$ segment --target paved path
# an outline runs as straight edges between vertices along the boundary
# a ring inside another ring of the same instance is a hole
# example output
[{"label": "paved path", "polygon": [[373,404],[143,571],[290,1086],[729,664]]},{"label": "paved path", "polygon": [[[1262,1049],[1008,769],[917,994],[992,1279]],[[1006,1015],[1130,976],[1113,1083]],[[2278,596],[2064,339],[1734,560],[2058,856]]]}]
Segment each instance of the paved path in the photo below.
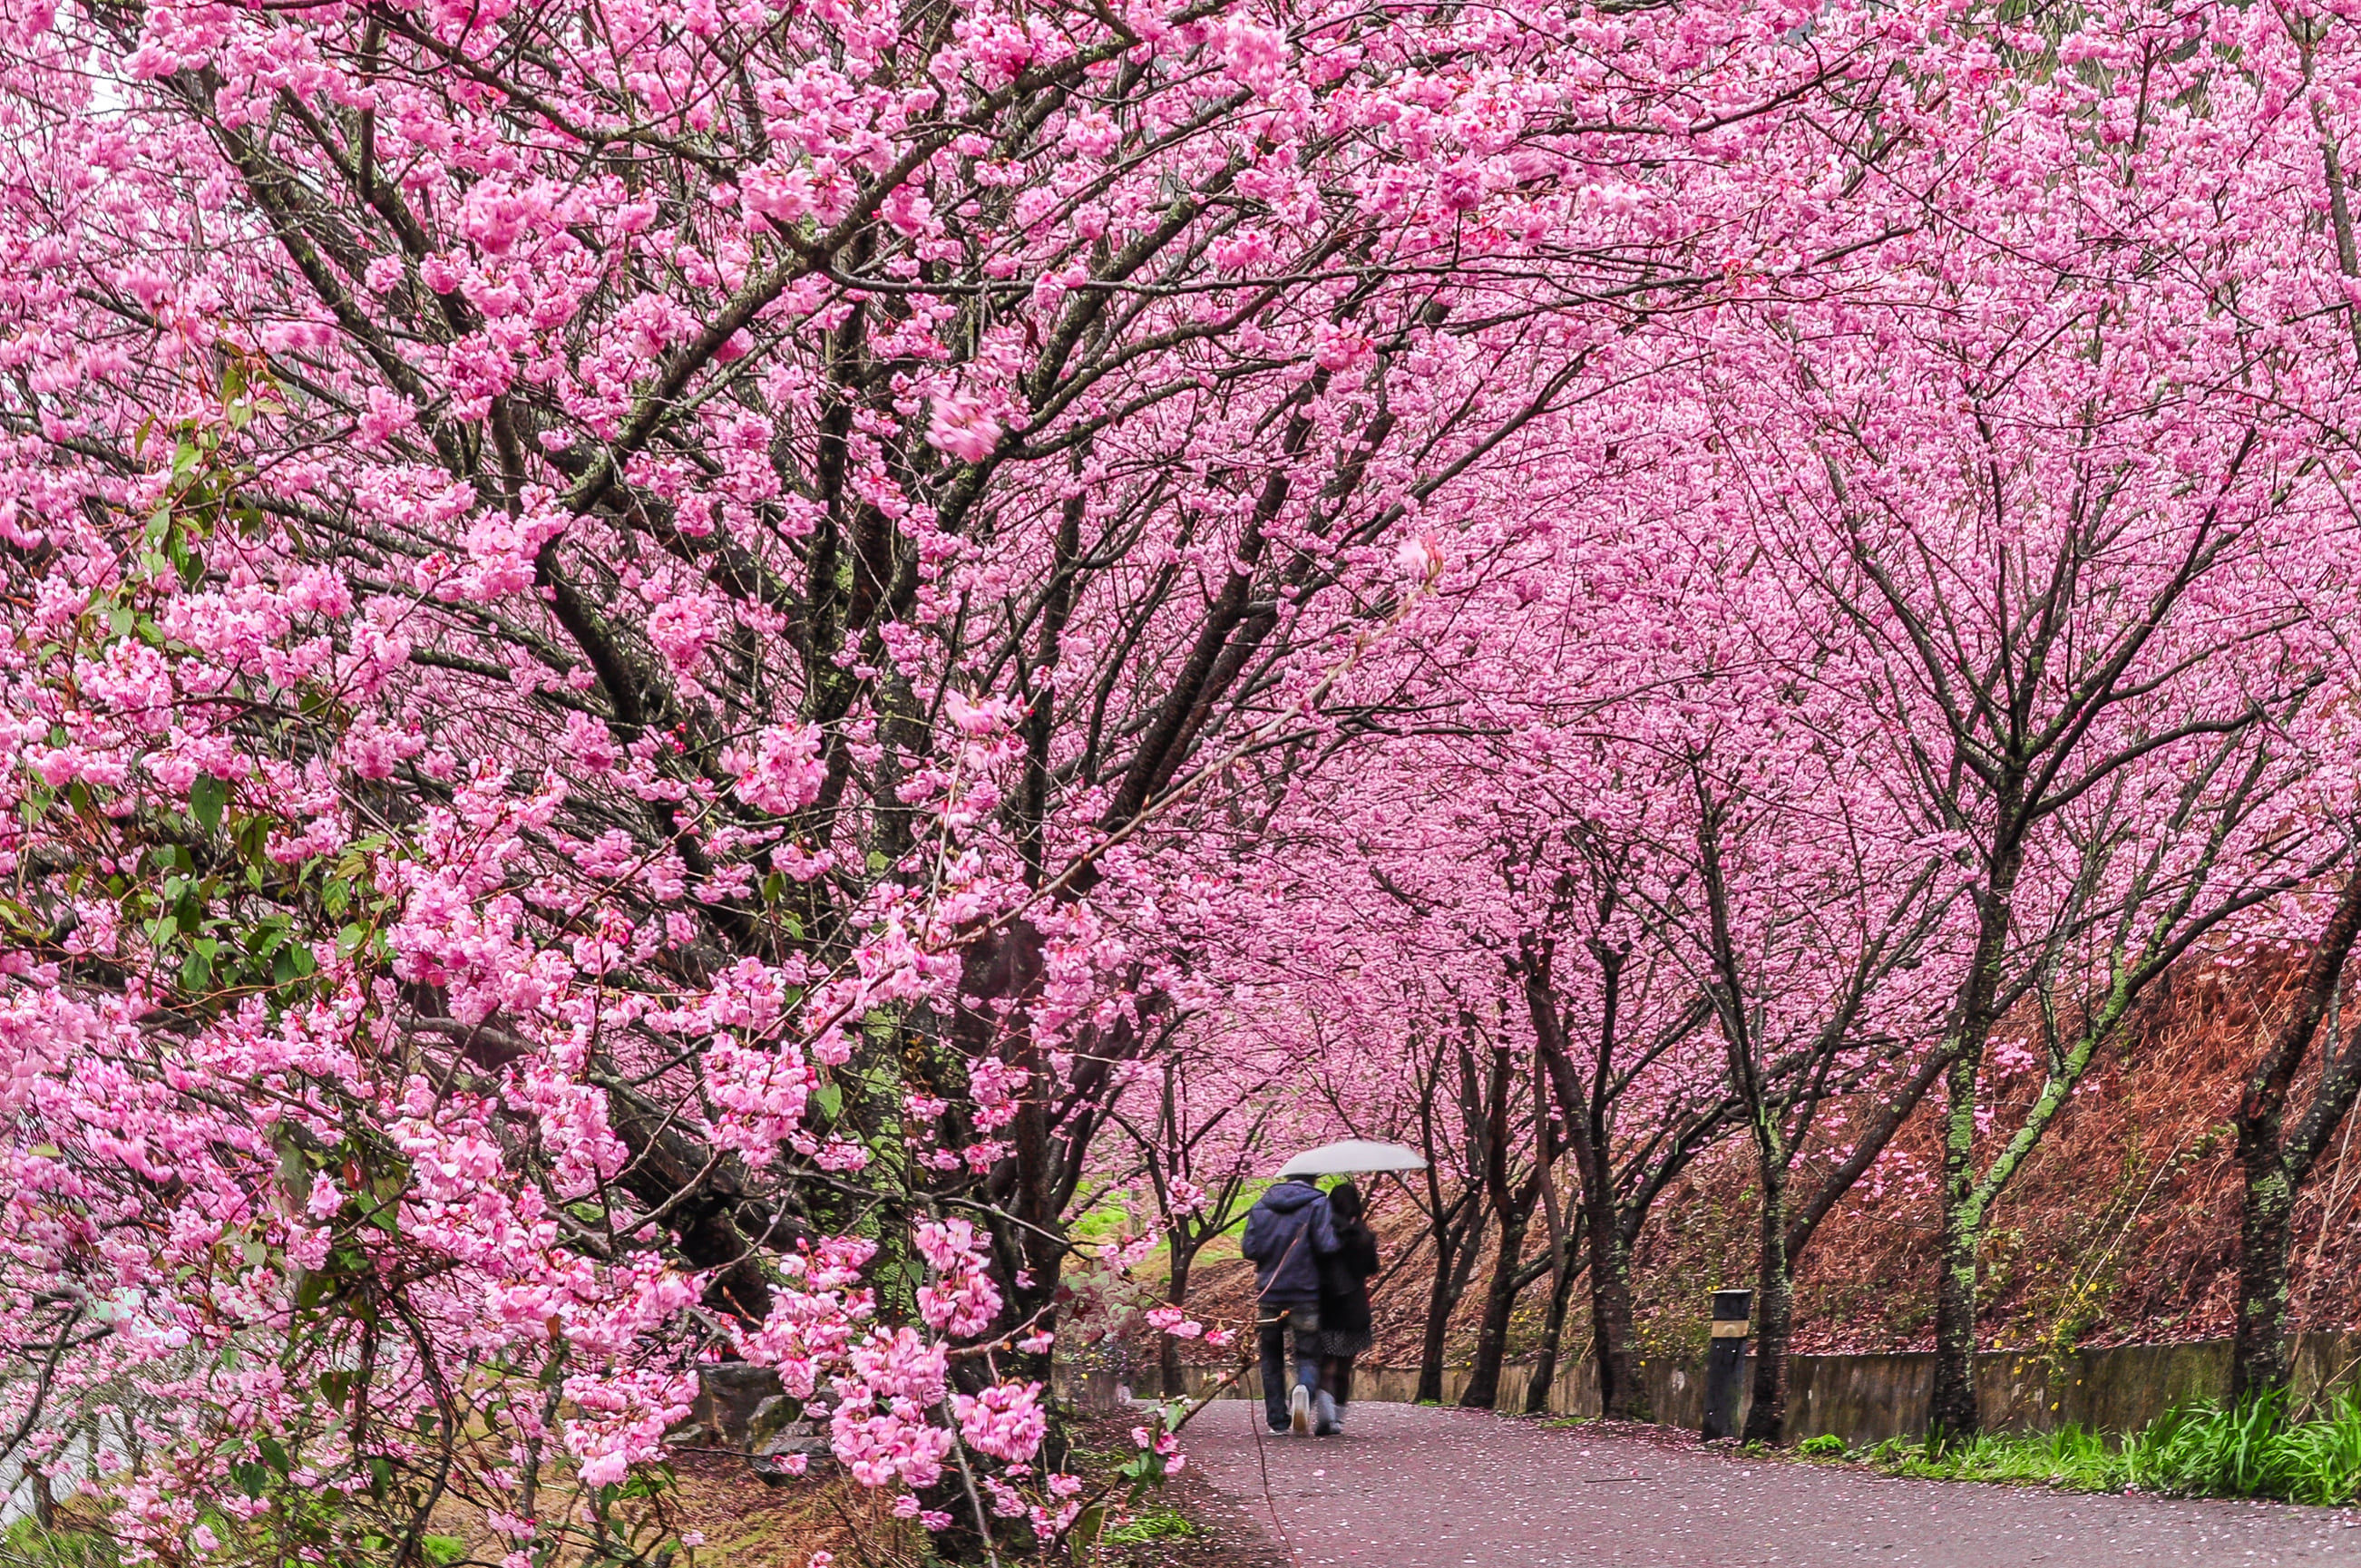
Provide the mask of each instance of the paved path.
[{"label": "paved path", "polygon": [[1205,1410],[1186,1434],[1191,1462],[1233,1513],[1273,1538],[1272,1502],[1295,1564],[1385,1568],[2012,1568],[2041,1563],[2073,1568],[2260,1568],[2275,1564],[2361,1564],[2361,1513],[2258,1504],[2068,1495],[2036,1489],[1881,1477],[1854,1467],[1747,1460],[1645,1437],[1616,1436],[1471,1412],[1385,1404],[1357,1404],[1341,1438],[1254,1437],[1261,1420],[1259,1402],[1237,1400]]}]

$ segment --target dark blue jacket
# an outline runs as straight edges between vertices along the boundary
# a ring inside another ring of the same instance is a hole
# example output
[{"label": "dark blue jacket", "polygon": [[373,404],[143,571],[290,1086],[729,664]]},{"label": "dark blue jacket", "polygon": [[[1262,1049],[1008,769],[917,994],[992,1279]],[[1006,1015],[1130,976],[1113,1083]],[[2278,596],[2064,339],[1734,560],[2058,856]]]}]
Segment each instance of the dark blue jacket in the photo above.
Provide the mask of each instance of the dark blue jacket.
[{"label": "dark blue jacket", "polygon": [[1334,1253],[1339,1246],[1327,1198],[1316,1188],[1303,1181],[1289,1180],[1271,1188],[1250,1212],[1240,1247],[1244,1255],[1257,1265],[1258,1295],[1262,1302],[1272,1305],[1316,1305],[1320,1299],[1319,1255]]}]

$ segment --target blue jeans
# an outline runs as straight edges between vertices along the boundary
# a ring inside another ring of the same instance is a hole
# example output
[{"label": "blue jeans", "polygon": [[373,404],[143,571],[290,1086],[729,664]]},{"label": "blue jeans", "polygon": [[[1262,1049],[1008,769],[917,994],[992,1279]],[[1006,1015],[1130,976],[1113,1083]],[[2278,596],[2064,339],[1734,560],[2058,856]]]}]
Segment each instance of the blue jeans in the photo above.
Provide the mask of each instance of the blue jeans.
[{"label": "blue jeans", "polygon": [[1289,1394],[1291,1385],[1286,1375],[1287,1342],[1291,1333],[1295,1374],[1292,1384],[1302,1386],[1316,1395],[1319,1389],[1321,1363],[1317,1343],[1320,1323],[1317,1304],[1262,1304],[1259,1310],[1257,1329],[1261,1379],[1267,1420],[1275,1431],[1290,1424]]}]

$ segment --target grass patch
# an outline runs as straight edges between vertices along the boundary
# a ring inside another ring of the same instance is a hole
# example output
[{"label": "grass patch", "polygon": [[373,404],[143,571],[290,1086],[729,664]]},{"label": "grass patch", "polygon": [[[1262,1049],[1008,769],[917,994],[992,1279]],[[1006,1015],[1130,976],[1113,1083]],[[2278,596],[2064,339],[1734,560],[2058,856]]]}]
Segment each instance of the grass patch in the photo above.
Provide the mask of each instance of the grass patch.
[{"label": "grass patch", "polygon": [[0,1535],[0,1562],[40,1568],[117,1568],[120,1559],[113,1540],[97,1530],[69,1528],[44,1530],[27,1517],[12,1521]]},{"label": "grass patch", "polygon": [[1842,1458],[1847,1452],[1847,1443],[1836,1434],[1823,1433],[1804,1440],[1795,1446],[1797,1453],[1807,1458]]},{"label": "grass patch", "polygon": [[1869,1452],[1870,1459],[1889,1473],[1925,1478],[2053,1486],[2074,1491],[2120,1491],[2130,1484],[2121,1451],[2099,1434],[2070,1425],[2049,1432],[1987,1434],[1938,1446],[1892,1440]]},{"label": "grass patch", "polygon": [[1889,1441],[1866,1455],[1891,1474],[1938,1479],[2001,1482],[2096,1492],[2136,1490],[2172,1496],[2264,1498],[2321,1506],[2342,1506],[2361,1494],[2361,1390],[2347,1390],[2315,1416],[2291,1420],[2278,1395],[2234,1406],[2211,1401],[2175,1409],[2120,1442],[2070,1425],[2052,1432],[1984,1435],[1939,1446]]},{"label": "grass patch", "polygon": [[1104,1538],[1111,1544],[1139,1544],[1163,1540],[1190,1537],[1198,1533],[1198,1528],[1177,1511],[1167,1507],[1151,1506],[1109,1531]]}]

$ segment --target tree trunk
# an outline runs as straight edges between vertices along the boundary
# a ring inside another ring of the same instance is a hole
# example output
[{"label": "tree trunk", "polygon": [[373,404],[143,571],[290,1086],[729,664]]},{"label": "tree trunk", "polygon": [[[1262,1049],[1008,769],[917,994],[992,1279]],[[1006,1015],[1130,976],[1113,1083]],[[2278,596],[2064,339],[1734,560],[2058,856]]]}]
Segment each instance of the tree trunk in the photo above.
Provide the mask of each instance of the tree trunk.
[{"label": "tree trunk", "polygon": [[2239,1151],[2245,1174],[2238,1303],[2234,1343],[2232,1397],[2235,1402],[2285,1389],[2290,1374],[2287,1328],[2290,1296],[2290,1260],[2296,1188],[2277,1151],[2242,1127]]},{"label": "tree trunk", "polygon": [[1569,1235],[1562,1245],[1540,1344],[1525,1392],[1524,1413],[1540,1415],[1547,1410],[1563,1344],[1564,1332],[1577,1273]]},{"label": "tree trunk", "polygon": [[[1044,968],[1040,930],[1027,921],[1017,921],[994,939],[971,945],[962,960],[961,994],[969,999],[953,1016],[951,1035],[970,1062],[996,1055],[1026,1073],[1026,1086],[1005,1136],[1010,1150],[992,1173],[986,1192],[1007,1216],[992,1218],[994,1273],[1005,1304],[994,1332],[1052,1332],[1065,1249],[1049,1113],[1051,1084],[1039,1046],[1029,1026],[1011,1027],[1019,1015],[1005,1018],[987,1004],[995,1001],[1027,1001],[1038,992]],[[1011,1352],[1001,1365],[1018,1377],[1050,1383],[1050,1358],[1047,1353]]]},{"label": "tree trunk", "polygon": [[1741,1434],[1742,1442],[1777,1444],[1784,1441],[1788,1381],[1788,1345],[1792,1331],[1793,1299],[1792,1261],[1787,1252],[1785,1174],[1768,1155],[1760,1161],[1764,1194],[1762,1208],[1752,1401]]},{"label": "tree trunk", "polygon": [[1973,1374],[1977,1334],[1978,1249],[1982,1227],[1973,1157],[1977,1059],[1965,1052],[1948,1068],[1941,1224],[1937,1289],[1936,1367],[1929,1412],[1930,1437],[1945,1441],[1973,1436],[1981,1431],[1980,1410]]},{"label": "tree trunk", "polygon": [[[1639,1376],[1634,1314],[1628,1253],[1611,1201],[1590,1202],[1591,1289],[1595,1354],[1598,1363],[1602,1415],[1609,1420],[1649,1420],[1649,1401]],[[1610,1173],[1598,1179],[1592,1190],[1611,1194]]]},{"label": "tree trunk", "polygon": [[2361,1075],[2355,1057],[2361,1041],[2332,1046],[2310,1100],[2292,1132],[2283,1123],[2288,1096],[2323,1023],[2338,1010],[2343,969],[2361,934],[2361,861],[2347,875],[2337,905],[2308,959],[2293,1008],[2276,1030],[2242,1097],[2235,1119],[2244,1183],[2240,1290],[2233,1352],[2232,1399],[2243,1400],[2286,1388],[2290,1372],[2288,1331],[2292,1214],[2302,1182],[2350,1110]]},{"label": "tree trunk", "polygon": [[1488,1409],[1495,1409],[1510,1321],[1517,1295],[1517,1277],[1529,1221],[1522,1217],[1503,1220],[1499,1246],[1488,1284],[1469,1380],[1458,1402],[1461,1408]]},{"label": "tree trunk", "polygon": [[1433,1236],[1437,1253],[1423,1333],[1419,1382],[1414,1398],[1421,1402],[1440,1402],[1442,1395],[1443,1363],[1449,1321],[1458,1295],[1454,1284],[1455,1265],[1458,1260],[1446,1230],[1439,1226]]},{"label": "tree trunk", "polygon": [[[1646,1419],[1649,1401],[1639,1380],[1630,1272],[1605,1103],[1576,1069],[1550,981],[1551,946],[1545,940],[1525,954],[1521,963],[1530,1014],[1572,1149],[1587,1223],[1589,1252],[1594,1354],[1598,1363],[1602,1414],[1609,1420]],[[1602,949],[1600,959],[1610,996],[1604,1037],[1613,1038],[1612,1004],[1620,961]]]},{"label": "tree trunk", "polygon": [[[998,1227],[1004,1239],[996,1253],[1007,1272],[1005,1317],[1013,1324],[1029,1324],[1038,1332],[1054,1332],[1064,1252],[1061,1208],[1050,1196],[1049,1165],[1052,1158],[1047,1109],[1046,1075],[1032,1058],[1038,1054],[1029,1042],[1022,1053],[1011,1052],[1012,1058],[1034,1068],[1032,1090],[1020,1103],[1010,1128],[1017,1175],[1012,1211],[1017,1223]],[[1049,1353],[1009,1352],[1003,1365],[1014,1366],[1017,1376],[1040,1380],[1047,1388],[1052,1377]]]},{"label": "tree trunk", "polygon": [[[1159,1335],[1159,1397],[1168,1400],[1181,1397],[1185,1391],[1185,1377],[1180,1354],[1180,1341],[1170,1334]],[[1167,1295],[1169,1305],[1184,1310],[1190,1273],[1193,1258],[1193,1250],[1184,1250],[1175,1232],[1170,1242],[1171,1261]]]}]

